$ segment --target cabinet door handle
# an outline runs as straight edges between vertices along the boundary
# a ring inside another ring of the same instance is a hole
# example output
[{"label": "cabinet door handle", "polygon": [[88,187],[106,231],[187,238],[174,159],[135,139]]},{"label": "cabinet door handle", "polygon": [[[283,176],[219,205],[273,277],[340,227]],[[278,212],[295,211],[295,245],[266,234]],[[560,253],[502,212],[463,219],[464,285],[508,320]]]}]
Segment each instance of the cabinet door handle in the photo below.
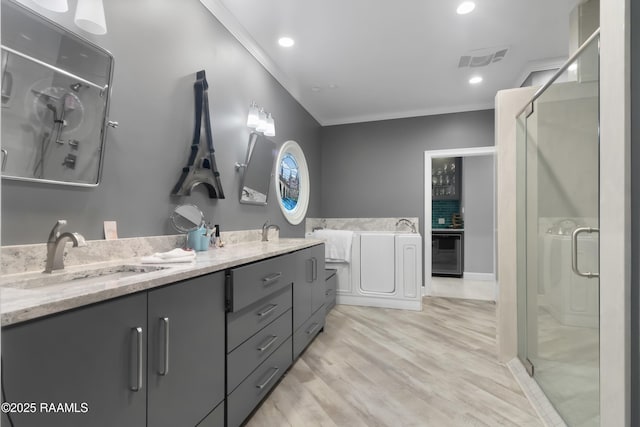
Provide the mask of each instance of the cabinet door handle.
[{"label": "cabinet door handle", "polygon": [[142,339],[143,329],[140,327],[131,328],[132,345],[131,376],[130,389],[135,392],[142,390],[143,358],[143,344]]},{"label": "cabinet door handle", "polygon": [[256,386],[256,388],[263,390],[273,379],[277,374],[279,372],[280,368],[276,367],[272,367],[274,368],[274,370],[271,374],[263,383]]},{"label": "cabinet door handle", "polygon": [[163,365],[160,371],[159,370],[159,375],[166,376],[169,372],[169,346],[170,348],[169,342],[170,338],[169,325],[169,317],[164,317],[159,319],[164,332],[163,337],[164,341],[163,346]]},{"label": "cabinet door handle", "polygon": [[259,352],[263,352],[265,351],[269,348],[278,340],[278,336],[272,335],[267,343],[263,345],[257,349]]},{"label": "cabinet door handle", "polygon": [[317,280],[318,274],[317,268],[318,262],[317,264],[317,260],[314,256],[313,261],[313,281]]},{"label": "cabinet door handle", "polygon": [[313,282],[314,278],[314,263],[313,258],[310,258],[306,260],[307,265],[306,272],[306,281],[309,283]]},{"label": "cabinet door handle", "polygon": [[267,286],[277,281],[282,275],[282,273],[280,272],[278,272],[265,277],[262,279],[263,283],[263,286]]},{"label": "cabinet door handle", "polygon": [[320,325],[319,323],[314,323],[310,329],[306,332],[307,335],[311,335]]},{"label": "cabinet door handle", "polygon": [[269,307],[257,313],[257,316],[262,317],[266,316],[275,310],[278,306],[278,304],[271,304]]}]

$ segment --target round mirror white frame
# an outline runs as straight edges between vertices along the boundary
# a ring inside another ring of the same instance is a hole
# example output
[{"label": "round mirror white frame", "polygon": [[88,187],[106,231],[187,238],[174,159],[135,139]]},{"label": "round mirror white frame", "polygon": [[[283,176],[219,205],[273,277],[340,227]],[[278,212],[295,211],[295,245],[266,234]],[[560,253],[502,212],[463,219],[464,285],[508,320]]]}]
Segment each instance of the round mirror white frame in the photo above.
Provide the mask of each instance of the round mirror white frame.
[{"label": "round mirror white frame", "polygon": [[276,161],[277,172],[274,176],[275,180],[275,186],[278,197],[278,203],[283,214],[287,221],[294,225],[300,224],[305,217],[308,208],[310,187],[308,168],[304,154],[297,142],[291,140],[285,142],[280,149]]}]

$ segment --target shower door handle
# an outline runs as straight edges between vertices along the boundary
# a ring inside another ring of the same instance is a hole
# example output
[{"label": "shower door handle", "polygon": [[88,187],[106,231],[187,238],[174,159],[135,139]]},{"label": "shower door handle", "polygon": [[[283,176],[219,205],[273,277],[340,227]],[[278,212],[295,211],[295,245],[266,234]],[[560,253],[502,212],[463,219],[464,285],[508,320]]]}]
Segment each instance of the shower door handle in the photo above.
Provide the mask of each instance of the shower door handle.
[{"label": "shower door handle", "polygon": [[582,277],[591,278],[599,278],[599,272],[581,272],[578,267],[578,236],[583,233],[590,233],[599,232],[599,228],[585,227],[577,227],[572,234],[571,244],[572,254],[572,269],[574,273]]}]

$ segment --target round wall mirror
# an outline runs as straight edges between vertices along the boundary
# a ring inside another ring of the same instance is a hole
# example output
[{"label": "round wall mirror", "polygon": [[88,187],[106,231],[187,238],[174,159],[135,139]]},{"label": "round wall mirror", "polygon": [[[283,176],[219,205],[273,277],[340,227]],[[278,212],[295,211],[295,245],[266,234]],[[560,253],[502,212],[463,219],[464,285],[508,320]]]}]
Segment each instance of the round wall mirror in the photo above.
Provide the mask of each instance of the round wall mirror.
[{"label": "round wall mirror", "polygon": [[308,167],[302,150],[298,144],[294,141],[287,141],[281,147],[276,160],[277,173],[275,176],[275,186],[278,196],[279,205],[283,214],[289,223],[296,225],[302,222],[306,214],[308,206],[310,188]]},{"label": "round wall mirror", "polygon": [[189,204],[184,204],[176,207],[170,218],[174,228],[180,232],[185,233],[196,230],[204,224],[204,216],[201,210],[197,206]]}]

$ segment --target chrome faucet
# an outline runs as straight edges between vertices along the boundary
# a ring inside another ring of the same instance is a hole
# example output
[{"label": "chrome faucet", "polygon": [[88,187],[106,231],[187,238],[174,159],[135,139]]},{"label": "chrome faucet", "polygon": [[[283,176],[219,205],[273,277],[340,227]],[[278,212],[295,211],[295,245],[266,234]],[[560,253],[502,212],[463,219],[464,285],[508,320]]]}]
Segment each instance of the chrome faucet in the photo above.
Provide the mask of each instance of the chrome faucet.
[{"label": "chrome faucet", "polygon": [[44,273],[51,273],[55,270],[59,270],[64,269],[64,251],[67,238],[73,242],[73,247],[82,247],[87,246],[85,239],[81,234],[77,233],[66,232],[61,234],[58,229],[66,225],[66,220],[58,220],[51,231],[47,243],[47,258]]},{"label": "chrome faucet", "polygon": [[417,231],[414,223],[411,221],[405,218],[402,218],[398,220],[396,224],[396,229],[399,225],[403,224],[408,225],[411,229],[412,233],[417,233]]},{"label": "chrome faucet", "polygon": [[269,229],[273,228],[274,229],[278,231],[280,230],[279,226],[274,224],[269,224],[269,220],[268,220],[263,224],[262,229],[262,241],[264,242],[268,241],[268,235]]}]

